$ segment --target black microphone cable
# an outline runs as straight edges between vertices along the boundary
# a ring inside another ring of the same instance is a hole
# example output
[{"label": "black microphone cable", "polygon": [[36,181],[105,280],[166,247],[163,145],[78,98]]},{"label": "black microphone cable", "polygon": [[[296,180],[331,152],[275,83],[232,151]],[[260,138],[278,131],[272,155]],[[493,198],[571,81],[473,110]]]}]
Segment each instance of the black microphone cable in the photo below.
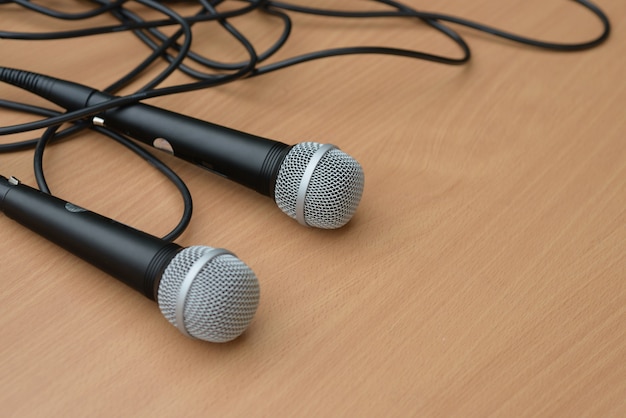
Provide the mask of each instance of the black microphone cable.
[{"label": "black microphone cable", "polygon": [[391,0],[376,0],[376,2],[388,5],[397,9],[397,11],[345,11],[321,9],[305,6],[295,5],[279,1],[272,1],[272,5],[282,9],[300,13],[327,17],[350,18],[417,17],[427,22],[442,21],[460,25],[497,37],[528,46],[563,52],[579,51],[596,47],[605,41],[610,34],[611,27],[609,19],[601,9],[591,2],[586,0],[572,0],[588,10],[599,19],[603,27],[601,34],[597,37],[589,41],[568,44],[542,41],[519,35],[466,19],[450,15],[430,12],[419,12],[399,2]]},{"label": "black microphone cable", "polygon": [[[81,12],[69,13],[42,6],[27,0],[0,1],[0,7],[10,3],[52,18],[78,22],[107,14],[119,21],[118,25],[94,26],[57,32],[45,32],[31,33],[0,31],[0,38],[26,40],[64,39],[128,31],[138,37],[148,48],[150,53],[142,62],[103,91],[113,93],[145,74],[146,69],[160,60],[166,64],[165,68],[134,93],[119,97],[90,107],[62,113],[24,104],[1,100],[0,106],[46,117],[42,119],[17,125],[0,127],[0,135],[9,135],[46,128],[46,132],[40,139],[0,145],[0,152],[10,152],[35,147],[34,164],[35,174],[40,188],[47,190],[41,159],[47,144],[87,128],[86,118],[109,109],[135,103],[151,98],[214,87],[244,78],[255,77],[306,62],[330,57],[355,54],[375,54],[400,56],[451,65],[461,65],[470,61],[471,51],[465,39],[448,25],[458,25],[520,44],[560,52],[571,52],[593,48],[603,43],[609,37],[611,26],[608,17],[599,7],[587,0],[573,0],[600,20],[603,28],[601,34],[592,40],[578,43],[562,43],[546,42],[515,34],[466,19],[445,14],[419,11],[400,2],[391,0],[374,0],[370,2],[387,6],[391,10],[332,10],[268,0],[242,0],[235,2],[226,2],[222,0],[202,0],[197,2],[201,9],[194,14],[185,16],[175,11],[175,2],[188,7],[190,2],[139,0],[132,2],[128,0],[90,0],[95,5],[93,9]],[[371,46],[343,47],[310,52],[265,64],[268,59],[276,55],[288,41],[293,25],[290,13],[349,19],[394,18],[415,19],[441,33],[453,41],[463,53],[459,58],[442,56],[409,49]],[[192,49],[193,25],[217,23],[241,45],[249,57],[240,62],[226,63],[205,56]],[[279,20],[282,30],[272,45],[259,54],[251,41],[227,19],[247,15],[254,12],[262,13]],[[147,20],[125,6],[131,3],[139,4],[167,17],[165,19]],[[165,87],[157,87],[178,70],[197,80],[193,82]],[[185,213],[178,226],[169,236],[177,236],[188,222],[187,197],[178,180],[175,181],[186,203]],[[104,128],[89,127],[131,148],[129,140]],[[157,159],[144,149],[142,157],[155,166]],[[172,35],[167,35],[159,29],[170,26],[179,27]],[[71,128],[57,133],[58,126],[67,122],[75,123]],[[227,3],[242,3],[225,10],[216,9]],[[194,69],[186,64],[187,60],[194,63]]]},{"label": "black microphone cable", "polygon": [[[98,15],[109,11],[124,21],[121,25],[100,27],[52,33],[32,33],[0,32],[0,38],[29,40],[58,39],[134,30],[137,35],[140,29],[153,29],[147,33],[155,35],[162,45],[150,41],[148,46],[154,52],[132,72],[113,85],[118,88],[137,76],[159,57],[164,57],[169,63],[168,68],[137,92],[88,108],[70,112],[65,115],[19,125],[0,127],[0,135],[9,135],[43,128],[80,119],[108,109],[156,97],[213,87],[247,77],[256,76],[286,68],[305,62],[329,57],[354,54],[377,54],[402,56],[447,64],[457,65],[467,63],[471,56],[471,50],[463,37],[445,25],[441,21],[457,24],[525,45],[557,51],[577,51],[592,48],[601,44],[609,37],[611,27],[608,18],[602,10],[587,0],[573,0],[594,14],[603,24],[602,34],[590,41],[570,44],[563,44],[540,41],[514,34],[465,19],[443,14],[420,12],[398,2],[387,0],[377,0],[373,2],[395,7],[395,11],[337,11],[292,5],[288,3],[265,0],[242,0],[250,5],[237,10],[219,13],[210,5],[223,3],[223,1],[200,1],[203,9],[194,16],[180,17],[165,5],[149,0],[137,0],[137,2],[171,16],[169,20],[145,21],[122,7],[127,1],[114,2],[117,7],[101,5],[97,10]],[[279,10],[331,17],[354,18],[378,18],[382,17],[417,18],[449,37],[462,49],[463,57],[453,58],[399,48],[354,46],[317,51],[289,58],[264,66],[256,65],[275,54],[286,42],[291,28],[290,17]],[[239,69],[232,74],[199,75],[181,63],[187,56],[207,67],[216,67],[216,62],[202,57],[190,49],[192,24],[217,20],[246,48],[250,56],[249,60],[238,64],[218,65],[217,69]],[[225,24],[226,18],[245,14],[255,10],[270,11],[281,18],[285,28],[276,42],[264,55],[257,56],[250,41],[230,24]],[[177,68],[202,80],[196,82],[160,88],[155,87]],[[43,7],[36,7],[26,0],[14,0],[15,3],[51,17],[73,19],[81,15],[55,12]],[[154,28],[178,24],[182,29],[168,38]],[[184,31],[186,37],[182,44],[177,41]],[[178,53],[174,55],[167,53],[166,49],[174,49]],[[104,0],[91,0],[99,4]],[[95,12],[82,14],[94,16]],[[143,34],[140,39],[149,40]]]}]

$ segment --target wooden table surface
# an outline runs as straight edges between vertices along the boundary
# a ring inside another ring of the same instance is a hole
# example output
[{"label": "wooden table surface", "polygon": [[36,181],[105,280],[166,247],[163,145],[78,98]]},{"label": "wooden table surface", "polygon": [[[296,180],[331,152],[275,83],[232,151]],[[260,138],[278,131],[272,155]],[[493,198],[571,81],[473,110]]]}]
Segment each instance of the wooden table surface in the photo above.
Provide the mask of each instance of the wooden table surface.
[{"label": "wooden table surface", "polygon": [[[3,289],[0,293],[0,402],[3,416],[594,416],[626,416],[626,3],[620,0],[598,0],[614,24],[610,40],[599,48],[577,53],[558,53],[520,46],[456,26],[472,48],[473,60],[466,66],[449,66],[404,58],[367,55],[327,59],[207,90],[153,99],[148,103],[293,145],[306,140],[335,143],[363,164],[367,184],[357,214],[347,227],[332,232],[305,228],[281,213],[272,200],[187,163],[161,155],[187,183],[194,197],[195,212],[188,230],[176,241],[183,246],[199,244],[229,248],[254,269],[261,283],[261,303],[249,330],[233,343],[213,344],[185,338],[160,315],[157,305],[100,271],[1,215],[0,265]],[[152,168],[110,140],[91,132],[48,148],[44,163],[51,189],[57,196],[155,235],[164,235],[176,224],[183,205],[174,187]],[[79,39],[35,42],[2,40],[3,64],[103,88],[139,63],[149,52],[129,33]],[[600,23],[572,1],[448,0],[433,4],[412,0],[414,7],[462,16],[535,37],[555,41],[582,41],[600,34]],[[388,45],[459,56],[460,52],[443,36],[414,21],[386,19],[360,21],[294,15],[293,36],[275,60],[310,51],[344,45]],[[14,5],[0,6],[2,30],[51,31],[82,25],[38,17]],[[242,56],[220,29],[199,29],[193,45],[208,54],[235,59]],[[0,155],[0,173],[34,186],[31,151]],[[276,22],[257,14],[232,20],[260,45],[268,45],[278,32]],[[45,105],[45,101],[2,83],[0,98]],[[4,126],[36,118],[2,109],[0,123]],[[169,85],[190,81],[178,72],[165,83]],[[4,143],[35,134],[0,138]],[[362,2],[350,1],[344,7],[364,7]]]}]

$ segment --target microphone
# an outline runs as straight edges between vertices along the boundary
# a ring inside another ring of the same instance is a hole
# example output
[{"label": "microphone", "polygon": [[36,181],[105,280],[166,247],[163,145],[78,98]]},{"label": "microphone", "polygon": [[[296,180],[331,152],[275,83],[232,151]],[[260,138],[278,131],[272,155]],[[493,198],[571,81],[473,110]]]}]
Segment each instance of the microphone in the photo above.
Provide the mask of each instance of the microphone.
[{"label": "microphone", "polygon": [[253,318],[259,302],[259,285],[256,276],[249,267],[229,251],[205,246],[182,247],[122,224],[20,183],[17,179],[0,176],[0,212],[115,277],[157,303],[164,317],[186,336],[212,342],[226,342],[234,339],[244,332]]},{"label": "microphone", "polygon": [[[237,182],[273,199],[283,212],[303,225],[326,229],[334,229],[345,225],[353,216],[361,199],[364,185],[364,175],[362,167],[356,160],[333,145],[305,142],[292,146],[207,122],[149,105],[138,103],[108,110],[93,118],[94,124],[110,128],[156,148],[169,153]],[[0,81],[4,81],[37,94],[69,110],[75,110],[111,100],[114,96],[80,84],[24,71],[0,67]]]}]

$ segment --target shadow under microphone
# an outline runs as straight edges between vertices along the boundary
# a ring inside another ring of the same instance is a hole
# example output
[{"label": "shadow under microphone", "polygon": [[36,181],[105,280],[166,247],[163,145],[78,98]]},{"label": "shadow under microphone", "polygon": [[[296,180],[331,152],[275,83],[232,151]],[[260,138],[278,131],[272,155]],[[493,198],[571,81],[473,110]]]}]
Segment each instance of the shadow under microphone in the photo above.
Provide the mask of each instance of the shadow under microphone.
[{"label": "shadow under microphone", "polygon": [[[351,220],[360,202],[364,186],[364,172],[358,161],[333,145],[313,142],[304,142],[292,146],[218,125],[142,103],[138,103],[107,110],[93,118],[93,123],[122,133],[134,139],[183,159],[252,189],[273,199],[283,212],[303,225],[325,229],[340,228]],[[0,80],[30,91],[69,110],[75,110],[111,100],[114,96],[77,83],[19,70],[0,67]]]},{"label": "shadow under microphone", "polygon": [[186,248],[153,236],[79,207],[20,183],[17,179],[0,176],[0,212],[115,277],[157,303],[165,318],[187,336],[211,342],[226,342],[234,339],[245,331],[253,318],[259,303],[259,283],[253,271],[243,262],[228,250],[202,246],[194,246]]}]

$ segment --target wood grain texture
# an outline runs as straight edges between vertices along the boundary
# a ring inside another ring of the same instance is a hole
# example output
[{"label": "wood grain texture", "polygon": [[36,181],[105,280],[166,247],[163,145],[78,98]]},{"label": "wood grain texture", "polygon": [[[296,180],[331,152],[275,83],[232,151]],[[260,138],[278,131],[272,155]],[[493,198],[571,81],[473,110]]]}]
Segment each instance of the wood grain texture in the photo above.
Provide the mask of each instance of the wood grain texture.
[{"label": "wood grain texture", "polygon": [[[0,405],[7,416],[626,416],[626,64],[626,5],[623,1],[599,0],[615,27],[607,44],[584,53],[562,54],[521,47],[461,28],[475,55],[468,66],[452,67],[400,58],[361,56],[328,59],[208,90],[149,100],[153,104],[290,144],[308,140],[335,143],[363,163],[367,187],[355,219],[340,231],[304,229],[281,213],[271,200],[168,156],[163,157],[188,184],[196,203],[192,224],[178,242],[183,245],[203,244],[231,249],[255,270],[261,283],[261,303],[253,324],[240,339],[221,346],[186,339],[161,316],[156,305],[118,282],[2,216],[0,248]],[[156,235],[163,235],[175,224],[183,207],[173,187],[150,167],[102,136],[86,133],[48,149],[44,161],[51,188],[58,196]],[[103,88],[139,62],[148,52],[128,33],[83,39],[40,42],[2,41],[6,65],[44,73]],[[456,14],[545,39],[577,42],[598,34],[601,26],[577,5],[559,1],[446,0],[433,5],[413,0],[416,8]],[[293,37],[276,59],[324,47],[379,44],[459,54],[446,38],[416,23],[392,20],[363,22],[296,16]],[[25,16],[23,9],[2,6],[0,21],[5,30],[62,30],[62,22]],[[32,153],[0,154],[0,173],[33,185]],[[274,25],[258,16],[235,21],[252,37],[265,44],[275,34]],[[201,49],[237,59],[228,42],[204,42],[219,31],[208,28],[193,41]],[[40,104],[40,100],[1,83],[0,97]],[[5,126],[33,118],[2,110],[0,121]],[[168,83],[189,81],[178,73]]]}]

